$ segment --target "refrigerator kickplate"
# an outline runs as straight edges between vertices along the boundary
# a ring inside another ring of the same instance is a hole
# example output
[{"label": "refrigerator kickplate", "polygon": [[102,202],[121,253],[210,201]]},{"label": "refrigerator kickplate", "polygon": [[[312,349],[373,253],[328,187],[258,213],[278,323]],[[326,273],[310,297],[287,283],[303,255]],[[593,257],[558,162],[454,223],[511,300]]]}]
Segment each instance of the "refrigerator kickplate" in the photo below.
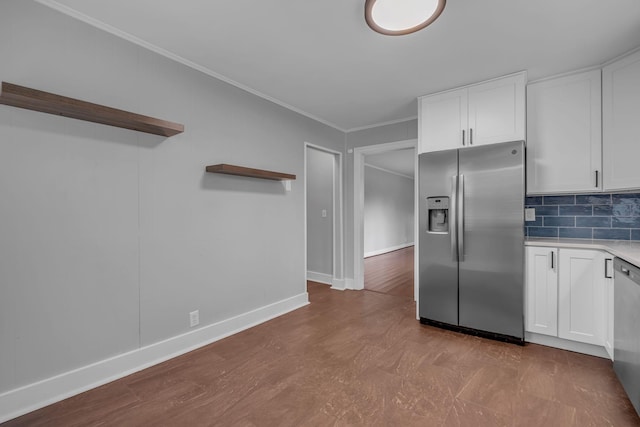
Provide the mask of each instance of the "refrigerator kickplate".
[{"label": "refrigerator kickplate", "polygon": [[525,342],[522,338],[499,334],[465,327],[456,325],[453,325],[420,317],[420,323],[425,325],[432,326],[452,331],[480,337],[502,342],[524,346]]}]

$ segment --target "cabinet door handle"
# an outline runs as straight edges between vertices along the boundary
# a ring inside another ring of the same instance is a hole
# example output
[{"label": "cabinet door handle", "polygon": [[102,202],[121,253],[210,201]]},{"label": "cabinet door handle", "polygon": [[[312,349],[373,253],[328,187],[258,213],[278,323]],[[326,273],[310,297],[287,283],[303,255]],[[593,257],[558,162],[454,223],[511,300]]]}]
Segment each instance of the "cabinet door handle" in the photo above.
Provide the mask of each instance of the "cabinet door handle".
[{"label": "cabinet door handle", "polygon": [[599,184],[599,172],[597,169],[595,172],[595,187],[597,188]]},{"label": "cabinet door handle", "polygon": [[470,133],[470,145],[474,144],[473,143],[473,129],[471,128],[469,129]]},{"label": "cabinet door handle", "polygon": [[555,254],[552,250],[551,255],[551,268],[553,271],[555,267],[554,264],[554,254]]},{"label": "cabinet door handle", "polygon": [[462,133],[462,144],[463,146],[467,145],[465,143],[465,131],[463,128]]},{"label": "cabinet door handle", "polygon": [[609,261],[614,261],[611,259],[605,259],[605,278],[613,278],[613,276],[610,276],[609,273]]}]

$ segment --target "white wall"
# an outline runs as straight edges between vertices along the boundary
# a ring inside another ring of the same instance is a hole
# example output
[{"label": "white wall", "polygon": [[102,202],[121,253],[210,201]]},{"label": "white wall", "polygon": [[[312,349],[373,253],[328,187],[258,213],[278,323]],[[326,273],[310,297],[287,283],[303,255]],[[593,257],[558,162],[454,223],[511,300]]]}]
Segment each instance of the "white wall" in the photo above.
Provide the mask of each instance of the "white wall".
[{"label": "white wall", "polygon": [[364,256],[370,256],[383,253],[413,244],[414,236],[414,180],[373,167],[365,165],[364,182]]},{"label": "white wall", "polygon": [[[303,154],[305,141],[342,152],[345,134],[32,2],[4,0],[0,17],[0,80],[182,123],[186,132],[171,139],[0,105],[0,421],[4,402],[14,389],[189,332],[189,311],[199,309],[201,328],[298,296],[306,297],[304,258]],[[298,174],[289,193],[280,182],[203,173],[206,164],[228,163]]]},{"label": "white wall", "polygon": [[[334,171],[335,155],[308,147],[307,154],[307,271],[309,272],[332,276],[333,272],[333,215],[334,211],[333,200]],[[322,216],[322,210],[326,210],[326,217]],[[309,280],[313,278],[308,275]]]}]

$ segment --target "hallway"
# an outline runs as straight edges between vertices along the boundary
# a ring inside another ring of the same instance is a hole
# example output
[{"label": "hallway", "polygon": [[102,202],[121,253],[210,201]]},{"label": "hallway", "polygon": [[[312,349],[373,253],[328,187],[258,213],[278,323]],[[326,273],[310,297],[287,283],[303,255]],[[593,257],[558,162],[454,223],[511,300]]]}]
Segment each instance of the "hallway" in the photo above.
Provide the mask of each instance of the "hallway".
[{"label": "hallway", "polygon": [[414,295],[414,245],[406,248],[371,257],[365,258],[365,271],[364,288],[367,290],[397,296],[405,296],[413,299]]}]

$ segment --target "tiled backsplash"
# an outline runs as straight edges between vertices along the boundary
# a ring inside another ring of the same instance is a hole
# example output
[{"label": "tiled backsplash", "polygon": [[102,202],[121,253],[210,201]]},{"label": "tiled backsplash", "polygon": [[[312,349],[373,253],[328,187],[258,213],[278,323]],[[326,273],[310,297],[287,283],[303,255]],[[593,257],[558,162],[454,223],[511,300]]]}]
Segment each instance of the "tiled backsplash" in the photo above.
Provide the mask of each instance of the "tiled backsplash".
[{"label": "tiled backsplash", "polygon": [[534,196],[526,197],[525,208],[535,208],[536,221],[525,221],[525,234],[530,237],[551,237],[597,239],[630,240],[640,240],[640,193],[616,193],[612,194],[594,194]]}]

